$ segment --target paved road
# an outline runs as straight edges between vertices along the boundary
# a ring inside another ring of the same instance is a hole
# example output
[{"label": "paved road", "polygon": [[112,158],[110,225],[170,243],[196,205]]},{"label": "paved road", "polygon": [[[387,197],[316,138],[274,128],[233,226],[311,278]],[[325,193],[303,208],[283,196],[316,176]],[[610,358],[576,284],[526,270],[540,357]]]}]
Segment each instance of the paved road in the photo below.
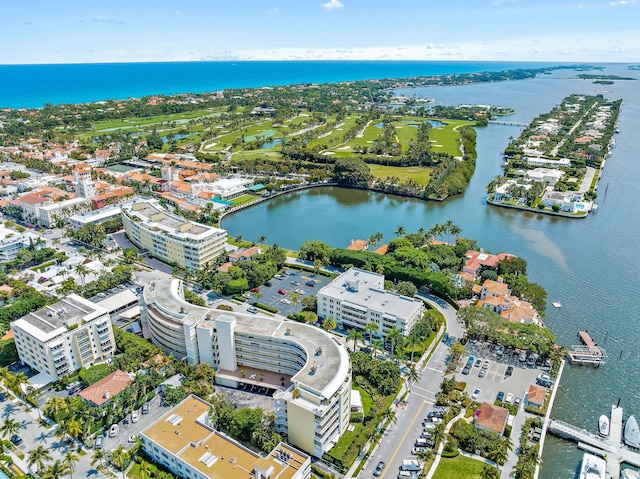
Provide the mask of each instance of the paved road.
[{"label": "paved road", "polygon": [[[429,362],[422,368],[420,380],[412,386],[404,407],[394,406],[397,420],[384,434],[379,445],[358,477],[373,477],[373,472],[379,461],[383,461],[387,464],[380,479],[388,479],[395,478],[403,459],[414,458],[410,453],[416,440],[422,432],[422,421],[435,404],[435,396],[443,379],[448,355],[448,346],[441,342],[437,346]],[[420,294],[421,298],[426,300],[443,314],[446,320],[448,334],[456,338],[461,337],[464,331],[462,325],[457,322],[455,309],[444,301],[432,295]]]}]

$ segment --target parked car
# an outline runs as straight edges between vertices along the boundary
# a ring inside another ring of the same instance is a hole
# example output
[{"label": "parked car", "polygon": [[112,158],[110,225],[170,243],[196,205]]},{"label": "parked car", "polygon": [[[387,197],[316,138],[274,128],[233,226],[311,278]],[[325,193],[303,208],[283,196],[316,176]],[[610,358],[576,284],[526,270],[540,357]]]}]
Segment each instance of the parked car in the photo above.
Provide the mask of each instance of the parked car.
[{"label": "parked car", "polygon": [[514,405],[519,406],[521,402],[521,398],[520,397],[516,397],[514,401]]},{"label": "parked car", "polygon": [[133,423],[137,423],[139,420],[139,416],[137,411],[133,411],[131,414],[131,422]]},{"label": "parked car", "polygon": [[471,367],[470,366],[468,363],[467,365],[465,365],[462,371],[463,376],[464,375],[468,375],[470,372]]},{"label": "parked car", "polygon": [[478,374],[478,377],[483,378],[485,376],[486,370],[487,369],[481,369]]},{"label": "parked car", "polygon": [[255,288],[251,288],[251,292],[257,293],[261,292],[260,291],[258,287],[253,287]]},{"label": "parked car", "polygon": [[305,285],[310,287],[314,287],[315,286],[315,282],[313,281],[309,281],[305,282]]},{"label": "parked car", "polygon": [[490,365],[490,361],[487,359],[483,362],[482,369],[488,369]]},{"label": "parked car", "polygon": [[497,350],[497,356],[499,357],[503,356],[503,355],[505,351],[505,347],[502,345],[500,345]]},{"label": "parked car", "polygon": [[279,274],[278,274],[273,277],[276,279],[281,280],[285,277]]},{"label": "parked car", "polygon": [[477,399],[481,393],[481,389],[480,388],[476,388],[473,392],[471,396],[472,399]]},{"label": "parked car", "polygon": [[475,356],[471,355],[471,357],[470,355],[467,361],[467,365],[468,364],[472,365],[473,364],[475,360]]},{"label": "parked car", "polygon": [[10,439],[11,443],[17,446],[21,445],[23,442],[22,438],[16,434],[13,434]]},{"label": "parked car", "polygon": [[474,366],[476,367],[480,367],[482,363],[482,361],[483,360],[479,359],[476,361]]},{"label": "parked car", "polygon": [[112,437],[116,437],[119,431],[119,428],[117,424],[113,424],[109,430],[109,437],[114,438]]},{"label": "parked car", "polygon": [[95,446],[94,444],[95,449],[102,449],[104,445],[104,439],[105,439],[103,435],[99,435],[101,436],[97,436],[95,442]]},{"label": "parked car", "polygon": [[278,292],[278,294],[285,295],[288,293],[283,289],[279,289]]},{"label": "parked car", "polygon": [[148,403],[144,403],[141,410],[142,414],[148,414],[149,410],[149,405]]},{"label": "parked car", "polygon": [[511,376],[513,372],[513,366],[508,366],[505,373],[505,376]]},{"label": "parked car", "polygon": [[499,401],[503,401],[504,397],[504,393],[505,392],[499,391],[496,398]]},{"label": "parked car", "polygon": [[128,438],[128,443],[135,443],[137,439],[137,435],[130,435]]},{"label": "parked car", "polygon": [[385,462],[381,461],[377,464],[373,474],[376,477],[382,476],[381,475],[386,465]]},{"label": "parked car", "polygon": [[280,301],[281,303],[289,305],[291,304],[291,300],[290,300],[286,298],[282,298]]},{"label": "parked car", "polygon": [[256,314],[258,311],[256,307],[251,306],[247,308],[247,312],[254,314]]},{"label": "parked car", "polygon": [[269,287],[273,286],[271,285],[273,284],[269,281],[267,281],[264,285],[264,286]]},{"label": "parked car", "polygon": [[294,281],[296,280],[292,281],[289,283],[295,286],[299,286],[302,284],[298,281]]},{"label": "parked car", "polygon": [[525,362],[527,359],[526,353],[525,352],[521,352],[519,356],[519,361],[521,362]]},{"label": "parked car", "polygon": [[508,393],[504,401],[505,403],[509,403],[510,404],[512,402],[513,398],[514,397],[512,393]]}]

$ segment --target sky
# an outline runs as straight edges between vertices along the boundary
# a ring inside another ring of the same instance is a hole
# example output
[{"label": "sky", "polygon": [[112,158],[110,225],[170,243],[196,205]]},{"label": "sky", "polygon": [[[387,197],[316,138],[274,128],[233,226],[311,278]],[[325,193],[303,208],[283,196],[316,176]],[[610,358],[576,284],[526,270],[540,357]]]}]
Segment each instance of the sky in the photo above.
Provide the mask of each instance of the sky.
[{"label": "sky", "polygon": [[464,60],[591,62],[640,62],[640,0],[247,0],[108,0],[32,0],[3,2],[3,25],[0,31],[0,64],[234,60]]}]

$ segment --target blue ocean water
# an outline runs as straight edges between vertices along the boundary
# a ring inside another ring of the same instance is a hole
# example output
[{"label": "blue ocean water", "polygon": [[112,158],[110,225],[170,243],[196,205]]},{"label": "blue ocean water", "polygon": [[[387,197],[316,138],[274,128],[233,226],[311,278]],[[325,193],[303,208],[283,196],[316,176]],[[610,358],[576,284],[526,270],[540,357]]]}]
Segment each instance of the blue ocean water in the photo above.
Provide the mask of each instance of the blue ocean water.
[{"label": "blue ocean water", "polygon": [[147,63],[18,65],[0,65],[0,107],[41,107],[46,103],[82,103],[110,99],[123,99],[155,94],[198,93],[238,87],[254,87],[303,83],[307,82],[324,83],[353,80],[392,78],[402,78],[421,75],[429,76],[450,73],[464,73],[525,68],[538,68],[557,65],[553,63],[525,62],[457,62],[445,61],[433,62],[415,61],[411,62],[375,61],[293,61],[263,62],[169,62]]}]

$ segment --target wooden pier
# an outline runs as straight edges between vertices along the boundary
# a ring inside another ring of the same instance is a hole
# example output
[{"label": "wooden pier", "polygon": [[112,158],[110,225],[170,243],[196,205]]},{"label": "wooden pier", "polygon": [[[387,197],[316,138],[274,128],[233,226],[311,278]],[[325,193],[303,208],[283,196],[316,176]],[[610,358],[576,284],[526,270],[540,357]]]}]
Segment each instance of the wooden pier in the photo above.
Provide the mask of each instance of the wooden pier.
[{"label": "wooden pier", "polygon": [[552,419],[548,421],[548,431],[560,437],[578,442],[578,447],[582,449],[605,458],[607,465],[607,478],[616,479],[620,477],[622,463],[626,463],[640,468],[640,452],[624,445],[623,438],[623,408],[613,405],[611,409],[610,422],[610,435],[606,438],[564,422]]}]

